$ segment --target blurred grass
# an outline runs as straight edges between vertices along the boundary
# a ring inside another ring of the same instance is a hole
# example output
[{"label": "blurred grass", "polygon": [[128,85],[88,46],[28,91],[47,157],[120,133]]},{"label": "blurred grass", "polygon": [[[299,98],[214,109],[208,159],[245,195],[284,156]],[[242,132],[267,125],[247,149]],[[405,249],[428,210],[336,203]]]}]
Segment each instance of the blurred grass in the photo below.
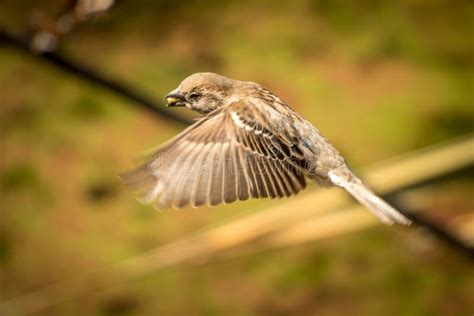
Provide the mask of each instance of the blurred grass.
[{"label": "blurred grass", "polygon": [[[124,1],[106,15],[68,37],[63,51],[86,63],[125,80],[159,98],[194,71],[216,71],[236,78],[261,82],[281,96],[325,133],[356,167],[470,132],[474,126],[473,81],[474,47],[471,38],[474,18],[474,7],[470,1],[327,1],[245,2],[148,1]],[[2,214],[0,240],[1,297],[6,299],[100,265],[128,258],[190,232],[216,225],[221,221],[273,205],[276,201],[252,201],[210,209],[159,213],[134,201],[115,181],[115,175],[133,165],[133,156],[177,134],[179,127],[128,106],[125,101],[5,48],[0,48],[0,189]],[[84,298],[47,310],[44,315],[83,314],[93,315],[206,314],[276,315],[280,314],[337,315],[348,312],[366,315],[457,315],[473,313],[470,293],[474,292],[472,268],[450,250],[415,231],[407,233],[381,227],[320,244],[271,252],[198,266],[172,268],[102,293],[90,293]],[[449,213],[453,207],[473,211],[468,195],[455,192],[472,192],[472,175],[446,185],[441,193],[446,199],[440,206],[433,197],[424,202],[435,210]],[[25,32],[32,1],[1,1],[0,22],[14,30]],[[36,7],[51,13],[60,11],[62,0],[35,3]]]}]

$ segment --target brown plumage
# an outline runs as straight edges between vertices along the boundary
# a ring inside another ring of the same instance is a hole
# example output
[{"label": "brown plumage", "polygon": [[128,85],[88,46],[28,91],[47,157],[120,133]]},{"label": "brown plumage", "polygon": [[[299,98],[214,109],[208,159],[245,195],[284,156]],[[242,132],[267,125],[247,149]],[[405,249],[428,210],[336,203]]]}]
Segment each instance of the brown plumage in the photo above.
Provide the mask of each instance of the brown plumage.
[{"label": "brown plumage", "polygon": [[159,208],[210,205],[215,205],[253,198],[276,198],[292,196],[305,188],[307,178],[317,181],[320,185],[335,185],[345,189],[370,210],[383,222],[408,224],[409,220],[377,196],[354,175],[336,149],[322,136],[318,130],[289,107],[286,103],[259,84],[235,80],[211,73],[196,73],[187,78],[167,96],[168,106],[182,106],[203,114],[202,118],[159,148],[146,163],[136,169],[121,176],[127,187],[136,192],[143,203],[152,203]]}]

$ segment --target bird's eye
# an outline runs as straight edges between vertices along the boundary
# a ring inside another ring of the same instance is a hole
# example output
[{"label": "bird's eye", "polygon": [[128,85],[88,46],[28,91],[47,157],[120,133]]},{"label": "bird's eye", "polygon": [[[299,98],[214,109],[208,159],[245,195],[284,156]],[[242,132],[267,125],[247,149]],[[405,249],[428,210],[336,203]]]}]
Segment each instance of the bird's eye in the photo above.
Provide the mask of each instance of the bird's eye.
[{"label": "bird's eye", "polygon": [[188,96],[189,99],[193,100],[197,100],[200,96],[200,94],[196,92],[191,92]]}]

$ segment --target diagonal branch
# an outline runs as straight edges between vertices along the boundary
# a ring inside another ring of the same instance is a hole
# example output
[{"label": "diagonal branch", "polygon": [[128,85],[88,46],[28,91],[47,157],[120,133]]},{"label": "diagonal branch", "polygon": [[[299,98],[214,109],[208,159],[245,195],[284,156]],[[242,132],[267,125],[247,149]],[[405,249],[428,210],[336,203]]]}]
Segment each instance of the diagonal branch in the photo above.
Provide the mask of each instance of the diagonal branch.
[{"label": "diagonal branch", "polygon": [[137,105],[161,116],[184,125],[192,124],[192,120],[167,110],[161,105],[150,97],[127,86],[123,83],[119,81],[98,73],[87,67],[71,59],[56,52],[50,52],[38,53],[34,52],[26,39],[15,36],[0,27],[0,45],[8,45],[24,53],[33,58],[36,58],[56,67],[61,70],[77,77],[92,84],[94,84],[110,91],[133,102]]}]

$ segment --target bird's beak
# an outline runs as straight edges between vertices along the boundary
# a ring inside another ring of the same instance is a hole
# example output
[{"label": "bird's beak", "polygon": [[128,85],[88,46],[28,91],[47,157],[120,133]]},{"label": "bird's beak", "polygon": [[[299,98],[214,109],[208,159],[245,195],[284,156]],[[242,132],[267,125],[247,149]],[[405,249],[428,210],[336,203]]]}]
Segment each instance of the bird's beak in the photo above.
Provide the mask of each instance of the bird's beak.
[{"label": "bird's beak", "polygon": [[177,91],[178,89],[171,91],[165,98],[167,102],[167,106],[170,107],[181,107],[185,106],[186,102],[185,98]]}]

